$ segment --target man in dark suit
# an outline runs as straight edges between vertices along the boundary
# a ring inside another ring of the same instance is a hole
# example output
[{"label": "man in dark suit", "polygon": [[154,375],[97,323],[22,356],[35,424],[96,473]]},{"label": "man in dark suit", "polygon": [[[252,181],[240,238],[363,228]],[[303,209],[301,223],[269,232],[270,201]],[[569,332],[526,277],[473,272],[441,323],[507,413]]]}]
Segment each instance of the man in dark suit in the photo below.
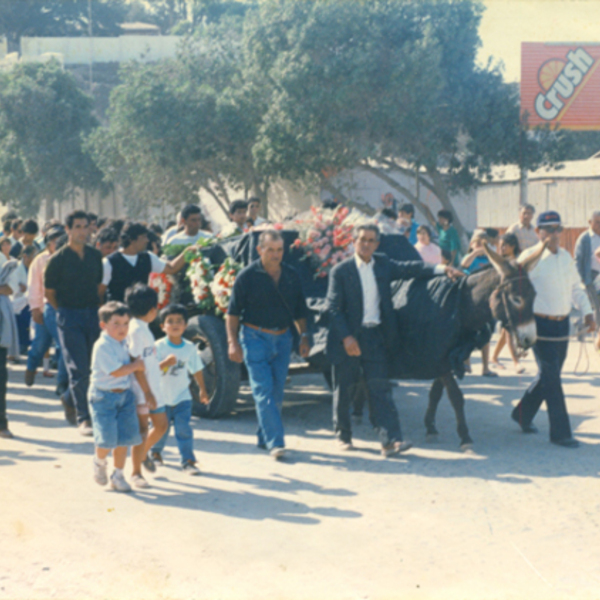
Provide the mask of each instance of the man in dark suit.
[{"label": "man in dark suit", "polygon": [[388,371],[390,353],[394,351],[397,330],[391,295],[391,282],[400,279],[427,277],[445,273],[454,278],[461,273],[452,267],[436,266],[427,266],[421,261],[398,262],[390,259],[384,254],[374,254],[379,245],[379,231],[376,225],[360,225],[355,232],[355,255],[338,264],[330,274],[327,301],[330,323],[327,341],[327,355],[333,366],[334,403],[333,408],[334,429],[341,450],[353,450],[350,411],[353,398],[362,373],[368,388],[371,423],[378,432],[384,457],[392,456],[411,447],[410,442],[403,441],[398,414],[392,397]]}]

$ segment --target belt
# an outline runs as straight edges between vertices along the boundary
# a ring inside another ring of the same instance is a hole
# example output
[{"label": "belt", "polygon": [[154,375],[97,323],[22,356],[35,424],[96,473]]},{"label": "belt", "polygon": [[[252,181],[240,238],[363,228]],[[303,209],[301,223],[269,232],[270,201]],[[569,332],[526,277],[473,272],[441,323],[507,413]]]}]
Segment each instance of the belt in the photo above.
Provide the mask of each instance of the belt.
[{"label": "belt", "polygon": [[124,389],[119,388],[117,389],[113,389],[109,390],[109,392],[114,393],[122,394],[122,393],[126,392],[128,388],[124,388]]},{"label": "belt", "polygon": [[380,323],[373,322],[369,322],[367,323],[363,323],[362,326],[364,328],[370,329],[375,328],[380,326]]},{"label": "belt", "polygon": [[536,317],[542,318],[553,321],[562,321],[568,318],[568,315],[562,316],[547,315],[534,313]]},{"label": "belt", "polygon": [[277,330],[272,330],[264,328],[252,324],[246,323],[242,323],[246,326],[252,329],[263,332],[273,335],[277,335],[275,336],[281,335],[285,333],[290,329],[288,328]]}]

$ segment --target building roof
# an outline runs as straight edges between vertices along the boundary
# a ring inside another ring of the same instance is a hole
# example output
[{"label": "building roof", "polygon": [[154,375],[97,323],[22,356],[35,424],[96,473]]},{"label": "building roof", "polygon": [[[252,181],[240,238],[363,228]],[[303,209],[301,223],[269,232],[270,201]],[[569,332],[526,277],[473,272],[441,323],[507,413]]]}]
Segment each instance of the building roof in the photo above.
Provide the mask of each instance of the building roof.
[{"label": "building roof", "polygon": [[157,26],[152,24],[140,22],[131,22],[127,23],[122,23],[120,27],[124,35],[130,35],[135,34],[156,35],[160,35],[160,28]]}]

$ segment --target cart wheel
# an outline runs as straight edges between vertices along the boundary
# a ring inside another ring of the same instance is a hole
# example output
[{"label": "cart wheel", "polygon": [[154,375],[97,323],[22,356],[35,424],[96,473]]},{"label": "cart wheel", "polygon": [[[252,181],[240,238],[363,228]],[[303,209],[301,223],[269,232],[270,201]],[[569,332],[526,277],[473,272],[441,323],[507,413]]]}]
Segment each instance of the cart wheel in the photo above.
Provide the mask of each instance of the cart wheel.
[{"label": "cart wheel", "polygon": [[195,380],[191,379],[190,388],[193,400],[192,411],[194,415],[205,418],[218,418],[228,415],[234,408],[237,400],[241,375],[241,365],[230,361],[228,357],[226,331],[223,319],[208,315],[202,315],[190,318],[185,334],[185,338],[193,342],[197,347],[204,366],[203,374],[210,401],[208,405],[200,404],[199,399],[199,391]]}]

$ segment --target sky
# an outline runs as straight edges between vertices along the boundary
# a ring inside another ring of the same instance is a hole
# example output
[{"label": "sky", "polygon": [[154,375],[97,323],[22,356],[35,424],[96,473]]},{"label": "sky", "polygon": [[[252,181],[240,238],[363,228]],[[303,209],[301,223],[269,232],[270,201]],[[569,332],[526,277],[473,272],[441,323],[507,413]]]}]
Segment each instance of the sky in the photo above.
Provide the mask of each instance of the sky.
[{"label": "sky", "polygon": [[501,60],[504,64],[504,75],[507,82],[520,81],[520,49],[522,41],[541,42],[593,42],[600,43],[600,0],[484,0],[485,9],[479,31],[482,43],[478,56],[479,63],[485,64],[490,56],[496,61]]}]

